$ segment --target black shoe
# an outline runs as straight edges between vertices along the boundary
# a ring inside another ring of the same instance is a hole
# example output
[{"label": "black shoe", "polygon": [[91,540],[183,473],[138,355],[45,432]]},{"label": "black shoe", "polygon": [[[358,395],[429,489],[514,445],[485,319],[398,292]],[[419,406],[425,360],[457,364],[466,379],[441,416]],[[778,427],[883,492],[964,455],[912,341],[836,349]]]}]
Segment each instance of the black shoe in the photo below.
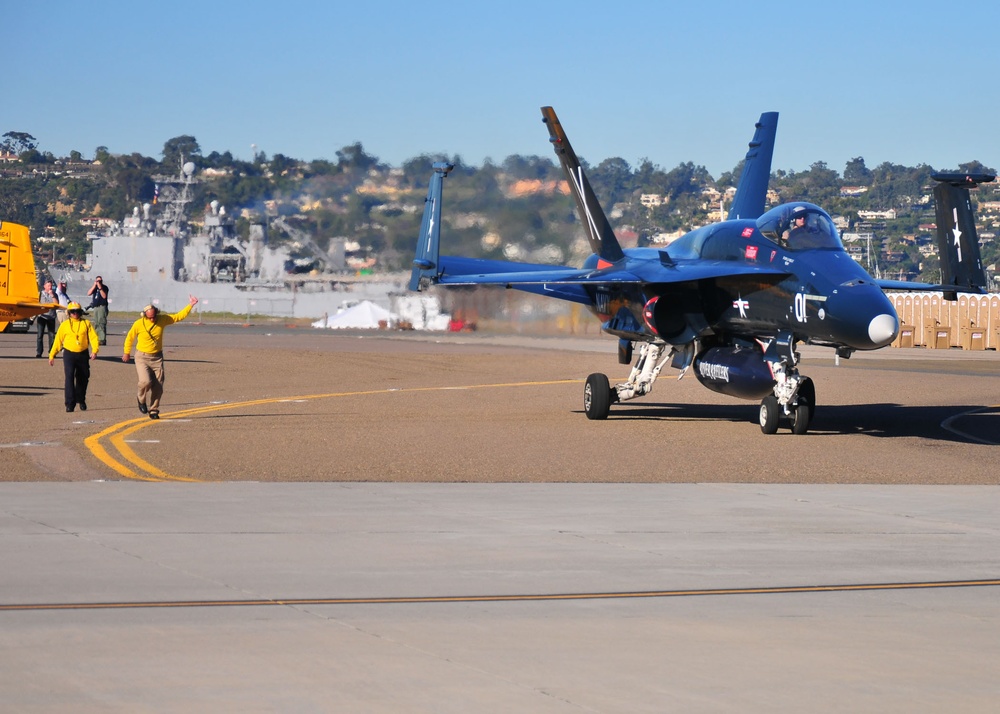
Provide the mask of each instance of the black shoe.
[{"label": "black shoe", "polygon": [[75,408],[75,406],[68,406],[67,405],[66,410],[67,413],[74,412]]},{"label": "black shoe", "polygon": [[146,404],[137,400],[138,407],[139,411],[143,414],[146,414],[148,411]]},{"label": "black shoe", "polygon": [[99,342],[99,346],[105,346],[107,345],[107,341],[105,340],[100,340]]},{"label": "black shoe", "polygon": [[79,404],[81,411],[87,411],[87,405],[85,401],[80,401]]},{"label": "black shoe", "polygon": [[40,354],[36,354],[36,358],[41,358],[42,356],[42,354],[38,353]]},{"label": "black shoe", "polygon": [[159,418],[159,413],[156,411],[150,411],[149,414],[149,418],[154,420],[158,420],[160,417]]}]

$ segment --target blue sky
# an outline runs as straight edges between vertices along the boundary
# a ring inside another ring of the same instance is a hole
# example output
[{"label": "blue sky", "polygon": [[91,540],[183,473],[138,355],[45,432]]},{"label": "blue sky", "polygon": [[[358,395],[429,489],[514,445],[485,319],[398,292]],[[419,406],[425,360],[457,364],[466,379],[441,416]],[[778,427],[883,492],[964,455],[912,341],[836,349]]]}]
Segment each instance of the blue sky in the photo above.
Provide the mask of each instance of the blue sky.
[{"label": "blue sky", "polygon": [[949,168],[973,160],[1000,167],[1000,90],[995,79],[1000,47],[1000,2],[955,2],[947,12],[941,2],[734,2],[524,2],[351,2],[174,1],[157,3],[2,0],[6,40],[0,132],[25,131],[37,138],[40,149],[61,156],[75,149],[91,159],[97,146],[160,158],[164,142],[179,135],[195,135],[204,154],[224,150],[249,160],[253,149],[304,159],[336,159],[336,150],[360,140],[367,152],[394,166],[425,153],[441,152],[475,165],[515,154],[552,156],[538,107],[554,105],[577,153],[592,163],[617,155],[635,167],[643,157],[666,170],[689,160],[718,177],[741,160],[761,111],[780,111],[774,169],[803,170],[820,160],[841,174],[847,161],[861,155],[870,168],[884,162]]}]

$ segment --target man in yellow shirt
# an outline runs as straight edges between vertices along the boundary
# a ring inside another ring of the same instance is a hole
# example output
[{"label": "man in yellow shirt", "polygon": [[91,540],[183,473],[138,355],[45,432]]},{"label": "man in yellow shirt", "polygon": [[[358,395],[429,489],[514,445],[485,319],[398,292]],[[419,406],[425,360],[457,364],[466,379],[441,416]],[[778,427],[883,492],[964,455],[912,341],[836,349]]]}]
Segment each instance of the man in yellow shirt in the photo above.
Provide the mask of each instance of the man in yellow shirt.
[{"label": "man in yellow shirt", "polygon": [[53,365],[57,354],[62,348],[64,365],[65,381],[64,389],[66,412],[73,412],[78,403],[82,411],[87,411],[86,396],[90,373],[88,358],[92,360],[96,359],[99,349],[99,340],[96,332],[90,322],[84,318],[81,305],[76,302],[68,302],[67,307],[68,319],[63,321],[56,333],[55,339],[49,354],[49,364]]},{"label": "man in yellow shirt", "polygon": [[195,296],[191,295],[187,306],[176,314],[163,314],[153,305],[147,305],[143,310],[142,315],[132,326],[126,336],[124,346],[123,362],[129,361],[133,344],[135,344],[135,362],[138,378],[137,400],[139,411],[153,419],[159,419],[159,410],[165,376],[163,365],[163,329],[186,318],[198,300]]}]

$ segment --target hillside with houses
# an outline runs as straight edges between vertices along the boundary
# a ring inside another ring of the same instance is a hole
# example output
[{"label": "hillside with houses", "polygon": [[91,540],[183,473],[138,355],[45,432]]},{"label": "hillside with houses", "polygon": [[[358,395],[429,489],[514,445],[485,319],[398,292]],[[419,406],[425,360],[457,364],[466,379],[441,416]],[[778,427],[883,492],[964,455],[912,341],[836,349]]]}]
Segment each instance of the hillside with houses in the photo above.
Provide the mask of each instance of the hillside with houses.
[{"label": "hillside with houses", "polygon": [[[346,251],[346,270],[394,271],[409,268],[432,163],[443,159],[457,165],[446,183],[443,232],[448,252],[545,263],[578,263],[589,251],[576,218],[568,187],[552,157],[512,155],[499,164],[465,165],[459,157],[421,155],[393,167],[366,153],[360,142],[340,149],[335,161],[302,159],[259,153],[250,161],[236,160],[229,152],[204,154],[194,137],[182,136],[167,140],[160,160],[136,154],[114,156],[99,146],[90,160],[74,150],[69,157],[54,157],[25,132],[6,132],[0,142],[0,218],[30,225],[37,247],[49,263],[69,269],[83,265],[88,252],[87,233],[108,228],[144,204],[156,214],[157,176],[176,174],[183,161],[196,166],[196,202],[208,212],[213,200],[237,217],[237,228],[245,236],[253,223],[267,223],[271,240],[291,247],[303,266],[335,245]],[[841,173],[818,161],[803,171],[774,171],[768,203],[804,200],[823,206],[835,219],[849,253],[873,273],[897,279],[938,279],[931,175],[935,170],[995,172],[977,160],[954,167],[906,166],[884,163],[869,170],[860,156],[848,162]],[[588,175],[623,245],[664,245],[690,229],[720,219],[728,210],[743,163],[715,178],[691,161],[666,170],[645,159],[635,166],[616,156],[587,166]],[[993,182],[973,192],[984,264],[994,276],[1000,261],[1000,184]]]}]

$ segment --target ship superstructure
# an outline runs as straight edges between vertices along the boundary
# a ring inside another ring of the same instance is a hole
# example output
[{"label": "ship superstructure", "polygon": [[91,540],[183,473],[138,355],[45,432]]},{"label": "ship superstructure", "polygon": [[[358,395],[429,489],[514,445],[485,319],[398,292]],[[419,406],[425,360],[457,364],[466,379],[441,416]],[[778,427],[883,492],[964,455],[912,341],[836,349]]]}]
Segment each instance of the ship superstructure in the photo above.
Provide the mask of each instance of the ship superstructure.
[{"label": "ship superstructure", "polygon": [[200,225],[189,219],[197,181],[194,163],[187,162],[176,177],[157,176],[154,203],[135,207],[130,215],[106,231],[88,233],[92,248],[87,260],[90,278],[100,274],[111,289],[111,310],[137,310],[149,302],[162,301],[166,310],[186,302],[189,294],[198,294],[203,311],[313,318],[335,313],[343,302],[365,299],[390,308],[390,292],[402,290],[403,276],[386,277],[364,276],[328,272],[292,275],[286,268],[293,263],[291,253],[283,246],[269,246],[267,228],[263,221],[251,223],[247,240],[237,233],[234,218],[216,200],[207,205]]}]

